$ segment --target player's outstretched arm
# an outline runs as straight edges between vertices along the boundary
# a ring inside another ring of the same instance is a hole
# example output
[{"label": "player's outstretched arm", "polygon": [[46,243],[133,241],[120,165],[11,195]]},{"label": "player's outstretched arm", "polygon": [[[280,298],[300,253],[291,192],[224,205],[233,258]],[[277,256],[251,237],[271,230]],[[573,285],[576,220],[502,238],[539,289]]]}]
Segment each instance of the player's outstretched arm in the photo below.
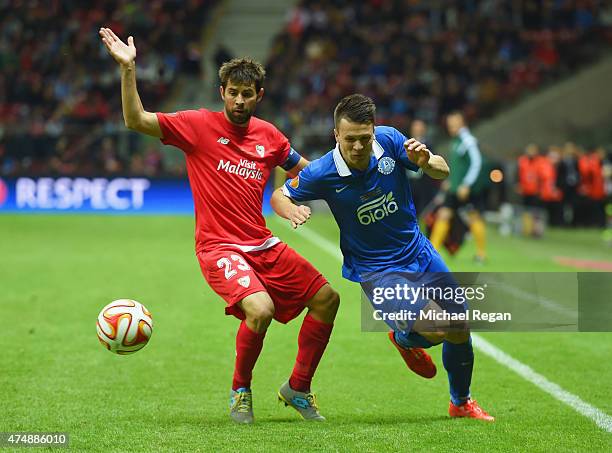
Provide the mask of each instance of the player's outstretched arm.
[{"label": "player's outstretched arm", "polygon": [[288,219],[291,223],[292,228],[296,228],[300,225],[305,223],[310,218],[311,212],[309,207],[302,205],[295,205],[291,199],[284,194],[281,187],[274,191],[271,198],[271,205],[276,214],[283,218]]},{"label": "player's outstretched arm", "polygon": [[127,44],[117,37],[111,29],[107,28],[101,28],[99,33],[102,40],[110,54],[120,66],[121,74],[121,90],[123,114],[125,125],[130,129],[152,136],[159,138],[163,137],[156,114],[145,111],[139,96],[136,85],[135,66],[136,50],[133,37],[128,37]]},{"label": "player's outstretched arm", "polygon": [[450,170],[446,162],[442,156],[432,154],[427,148],[426,145],[413,138],[410,138],[404,143],[404,147],[410,160],[423,170],[423,172],[432,178],[437,179],[444,179],[448,177],[450,173]]}]

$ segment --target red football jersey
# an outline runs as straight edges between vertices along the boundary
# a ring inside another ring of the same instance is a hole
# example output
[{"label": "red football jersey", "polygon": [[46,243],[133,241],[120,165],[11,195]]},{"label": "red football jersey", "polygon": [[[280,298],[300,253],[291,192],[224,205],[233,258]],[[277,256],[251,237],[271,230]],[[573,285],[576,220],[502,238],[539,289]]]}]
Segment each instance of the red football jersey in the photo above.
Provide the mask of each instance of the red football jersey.
[{"label": "red football jersey", "polygon": [[288,140],[274,125],[252,116],[247,127],[239,127],[229,122],[223,113],[200,109],[166,114],[156,113],[164,137],[160,140],[165,144],[173,145],[185,152],[188,175],[195,205],[196,227],[196,252],[205,251],[222,244],[233,245],[245,251],[265,249],[279,242],[266,226],[262,213],[263,196],[265,185],[274,167],[285,164],[291,148]]}]

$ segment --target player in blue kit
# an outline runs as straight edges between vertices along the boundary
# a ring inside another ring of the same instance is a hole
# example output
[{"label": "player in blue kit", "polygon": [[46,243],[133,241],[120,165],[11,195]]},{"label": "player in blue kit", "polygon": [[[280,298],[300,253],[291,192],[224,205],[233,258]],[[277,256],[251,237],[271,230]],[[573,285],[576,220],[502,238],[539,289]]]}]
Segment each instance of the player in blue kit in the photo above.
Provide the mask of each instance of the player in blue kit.
[{"label": "player in blue kit", "polygon": [[[359,283],[372,302],[377,290],[404,285],[414,288],[438,287],[451,288],[458,286],[441,257],[420,230],[405,169],[422,172],[435,179],[445,179],[449,174],[449,167],[441,156],[434,155],[419,141],[407,138],[393,127],[375,126],[375,105],[371,99],[358,93],[342,98],[334,112],[336,147],[301,171],[299,175],[274,192],[271,202],[276,214],[289,220],[294,228],[306,222],[310,216],[310,208],[294,203],[321,198],[327,202],[340,228],[340,245],[344,258],[342,273],[345,278]],[[469,397],[474,355],[468,326],[445,324],[446,330],[439,330],[441,325],[410,319],[401,324],[387,320],[392,330],[388,336],[411,370],[428,379],[436,374],[435,364],[424,349],[443,343],[442,360],[448,375],[451,398],[448,413],[453,417],[468,417],[490,421],[495,420]],[[421,298],[410,304],[396,298],[388,301],[385,310],[403,308],[416,314],[427,311],[465,312],[465,304]]]}]

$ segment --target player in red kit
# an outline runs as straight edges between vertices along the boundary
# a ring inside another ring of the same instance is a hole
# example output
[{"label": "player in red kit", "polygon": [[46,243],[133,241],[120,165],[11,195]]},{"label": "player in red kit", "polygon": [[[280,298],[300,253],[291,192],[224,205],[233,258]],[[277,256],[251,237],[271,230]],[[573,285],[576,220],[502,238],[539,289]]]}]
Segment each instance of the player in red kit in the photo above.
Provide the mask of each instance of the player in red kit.
[{"label": "player in red kit", "polygon": [[[161,139],[163,143],[176,146],[184,152],[195,206],[196,226],[195,238],[197,258],[207,282],[226,302],[226,312],[242,320],[236,338],[236,360],[230,400],[230,417],[238,423],[253,423],[251,383],[252,371],[262,348],[266,331],[272,319],[286,323],[298,316],[304,308],[308,309],[299,333],[297,358],[291,377],[281,387],[277,396],[286,404],[294,407],[306,420],[323,420],[310,389],[311,381],[330,337],[340,297],[312,265],[273,235],[267,228],[262,213],[264,187],[274,167],[281,166],[293,177],[309,163],[292,149],[286,137],[271,124],[253,116],[257,104],[262,98],[265,72],[260,64],[250,59],[235,59],[224,64],[219,71],[224,111],[214,112],[204,109],[182,111],[168,114],[147,112],[143,107],[136,88],[135,65],[136,50],[132,36],[125,44],[109,28],[102,28],[99,33],[107,49],[120,66],[123,115],[126,127]],[[307,218],[310,214],[306,207],[296,207],[296,215]]]}]

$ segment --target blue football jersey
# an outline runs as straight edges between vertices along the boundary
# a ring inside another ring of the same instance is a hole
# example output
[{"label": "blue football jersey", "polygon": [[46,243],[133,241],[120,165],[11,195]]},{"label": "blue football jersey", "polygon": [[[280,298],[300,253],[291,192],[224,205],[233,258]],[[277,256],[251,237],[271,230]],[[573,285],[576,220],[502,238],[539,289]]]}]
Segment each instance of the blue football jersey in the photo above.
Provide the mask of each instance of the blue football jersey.
[{"label": "blue football jersey", "polygon": [[379,126],[375,128],[375,140],[373,144],[373,152],[368,169],[361,171],[349,168],[341,155],[338,146],[303,169],[298,176],[283,186],[283,193],[297,202],[319,199],[326,200],[340,229],[340,246],[344,257],[343,277],[356,282],[364,281],[369,274],[385,271],[414,271],[412,264],[428,240],[420,232],[406,169],[416,172],[420,169],[409,160],[403,145],[407,137],[393,127]]}]

